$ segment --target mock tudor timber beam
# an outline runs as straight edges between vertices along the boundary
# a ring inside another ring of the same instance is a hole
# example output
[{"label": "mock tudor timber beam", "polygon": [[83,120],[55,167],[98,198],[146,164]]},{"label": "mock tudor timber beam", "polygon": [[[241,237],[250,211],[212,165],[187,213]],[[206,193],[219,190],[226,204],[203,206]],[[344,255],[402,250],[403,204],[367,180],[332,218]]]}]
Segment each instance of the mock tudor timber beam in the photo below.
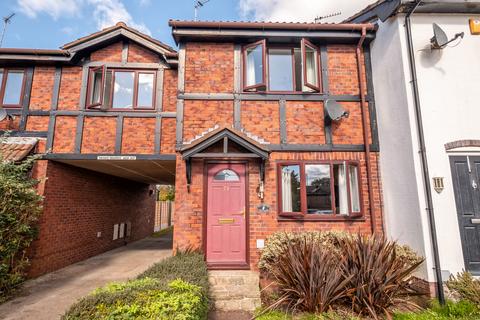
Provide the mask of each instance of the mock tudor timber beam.
[{"label": "mock tudor timber beam", "polygon": [[371,97],[368,101],[368,107],[370,119],[370,125],[372,144],[379,148],[379,141],[377,121],[376,112],[375,99],[373,81],[373,77],[371,59],[371,52],[369,46],[365,46],[364,49],[365,68],[366,72],[367,86],[367,95]]},{"label": "mock tudor timber beam", "polygon": [[183,95],[185,90],[185,67],[186,57],[185,46],[184,42],[179,44],[178,59],[178,84],[177,88],[180,95],[177,97],[176,116],[176,148],[180,148],[183,143],[183,133],[184,111],[184,99],[179,96]]},{"label": "mock tudor timber beam", "polygon": [[[330,96],[329,78],[328,67],[328,51],[326,45],[322,45],[320,48],[320,63],[321,69],[322,89],[323,93]],[[324,131],[325,140],[326,144],[332,144],[332,129],[331,125],[326,125],[324,120]],[[323,106],[324,114],[324,118],[325,120],[325,105]],[[360,96],[359,99],[360,102]]]},{"label": "mock tudor timber beam", "polygon": [[[58,106],[58,101],[59,97],[60,87],[62,72],[62,66],[56,66],[54,74],[54,81],[52,93],[51,105],[50,109],[53,111],[57,110]],[[46,148],[47,152],[53,148],[53,143],[55,128],[56,119],[55,114],[48,112],[49,118],[48,132],[46,144]],[[32,111],[30,111],[28,115],[32,115]]]},{"label": "mock tudor timber beam", "polygon": [[286,115],[286,102],[284,99],[280,99],[282,100],[279,100],[279,118],[280,124],[279,122],[280,132],[280,140],[281,144],[286,144],[287,142],[287,131],[286,124],[287,126]]},{"label": "mock tudor timber beam", "polygon": [[27,115],[30,102],[31,91],[32,87],[33,79],[33,74],[34,68],[29,66],[26,70],[24,96],[23,95],[22,106],[22,110],[20,122],[20,130],[26,130]]},{"label": "mock tudor timber beam", "polygon": [[47,116],[51,115],[58,116],[75,116],[82,115],[90,117],[117,117],[121,115],[125,117],[142,118],[153,118],[159,115],[163,118],[176,118],[176,112],[152,112],[130,111],[102,111],[90,110],[86,111],[74,110],[58,110],[48,111],[36,110],[28,111],[28,115],[35,116]]},{"label": "mock tudor timber beam", "polygon": [[235,44],[234,49],[234,94],[235,92],[234,99],[233,107],[234,129],[240,130],[242,125],[241,124],[241,101],[237,96],[241,91],[241,47],[239,44]]},{"label": "mock tudor timber beam", "polygon": [[[237,99],[244,100],[250,100],[277,101],[281,100],[292,101],[320,101],[331,100],[347,102],[360,102],[360,95],[341,95],[319,94],[305,94],[301,93],[283,94],[257,93],[241,93],[237,94],[221,93],[179,93],[177,97],[183,100],[233,100]],[[367,96],[366,100],[370,101],[372,97]]]}]

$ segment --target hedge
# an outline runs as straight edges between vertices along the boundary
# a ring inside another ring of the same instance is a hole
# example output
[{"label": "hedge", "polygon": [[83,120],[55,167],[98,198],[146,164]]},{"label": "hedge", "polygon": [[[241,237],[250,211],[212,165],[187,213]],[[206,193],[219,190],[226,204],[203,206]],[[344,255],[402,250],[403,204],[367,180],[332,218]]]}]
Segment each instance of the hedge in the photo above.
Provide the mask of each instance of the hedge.
[{"label": "hedge", "polygon": [[96,290],[73,305],[61,318],[65,320],[76,319],[162,319],[201,320],[207,318],[208,306],[208,278],[207,269],[202,255],[198,253],[180,253],[175,256],[166,259],[154,265],[140,275],[136,279],[125,282],[114,282]]}]

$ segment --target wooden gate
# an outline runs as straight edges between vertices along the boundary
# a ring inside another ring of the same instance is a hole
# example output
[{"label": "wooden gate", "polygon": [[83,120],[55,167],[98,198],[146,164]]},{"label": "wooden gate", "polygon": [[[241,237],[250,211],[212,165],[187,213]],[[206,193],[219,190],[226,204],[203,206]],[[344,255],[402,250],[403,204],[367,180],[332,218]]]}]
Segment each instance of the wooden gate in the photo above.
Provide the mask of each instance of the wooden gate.
[{"label": "wooden gate", "polygon": [[173,225],[174,202],[175,201],[157,201],[156,203],[155,218],[155,223],[154,230],[155,232],[169,227]]}]

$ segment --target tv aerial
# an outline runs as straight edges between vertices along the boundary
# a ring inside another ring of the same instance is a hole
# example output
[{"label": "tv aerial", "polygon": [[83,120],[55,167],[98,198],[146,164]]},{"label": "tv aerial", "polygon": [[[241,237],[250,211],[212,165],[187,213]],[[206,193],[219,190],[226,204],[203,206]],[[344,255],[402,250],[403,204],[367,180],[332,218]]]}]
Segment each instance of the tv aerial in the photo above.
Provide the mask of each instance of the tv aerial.
[{"label": "tv aerial", "polygon": [[7,25],[11,23],[12,19],[15,15],[15,13],[14,12],[9,15],[4,17],[3,18],[4,24],[3,29],[0,40],[0,47],[2,47],[4,37],[6,32],[7,26]]},{"label": "tv aerial", "polygon": [[208,2],[211,0],[195,0],[194,3],[194,21],[197,21],[198,15],[198,10],[202,7]]},{"label": "tv aerial", "polygon": [[431,49],[443,49],[450,43],[458,39],[458,38],[462,38],[462,40],[464,36],[464,32],[458,33],[451,39],[449,40],[447,35],[439,25],[435,23],[433,23],[433,29],[434,35],[430,40],[431,45]]},{"label": "tv aerial", "polygon": [[317,23],[321,23],[321,19],[322,20],[333,17],[341,15],[341,12],[336,12],[334,13],[328,14],[324,16],[319,16],[315,17],[314,22]]}]

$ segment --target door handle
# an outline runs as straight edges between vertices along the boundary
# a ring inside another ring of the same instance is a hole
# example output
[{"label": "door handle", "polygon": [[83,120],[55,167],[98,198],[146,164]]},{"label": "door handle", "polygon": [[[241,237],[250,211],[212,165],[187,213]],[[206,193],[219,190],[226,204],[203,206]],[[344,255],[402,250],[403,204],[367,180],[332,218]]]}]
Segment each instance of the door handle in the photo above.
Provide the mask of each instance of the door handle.
[{"label": "door handle", "polygon": [[472,224],[480,224],[480,218],[472,218],[471,221]]}]

